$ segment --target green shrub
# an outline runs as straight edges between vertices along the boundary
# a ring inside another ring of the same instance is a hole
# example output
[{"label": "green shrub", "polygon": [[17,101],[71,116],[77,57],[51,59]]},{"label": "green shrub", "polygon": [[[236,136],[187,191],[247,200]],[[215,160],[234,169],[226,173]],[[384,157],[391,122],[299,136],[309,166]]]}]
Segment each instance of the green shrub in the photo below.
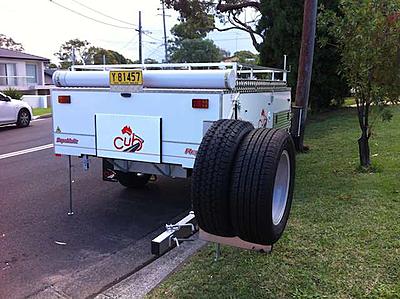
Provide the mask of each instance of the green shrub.
[{"label": "green shrub", "polygon": [[23,95],[20,91],[14,88],[9,88],[5,90],[4,89],[3,93],[8,96],[12,98],[17,100],[21,100]]}]

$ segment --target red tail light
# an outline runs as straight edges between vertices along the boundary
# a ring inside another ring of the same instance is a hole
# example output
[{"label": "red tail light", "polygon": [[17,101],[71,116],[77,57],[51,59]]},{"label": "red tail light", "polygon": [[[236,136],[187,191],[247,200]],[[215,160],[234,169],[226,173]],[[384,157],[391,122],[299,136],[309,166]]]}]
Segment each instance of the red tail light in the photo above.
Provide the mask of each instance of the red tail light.
[{"label": "red tail light", "polygon": [[61,104],[70,104],[71,102],[71,97],[68,95],[62,95],[58,96],[58,102]]},{"label": "red tail light", "polygon": [[207,99],[192,99],[192,108],[204,109],[208,109],[209,107],[209,100]]}]

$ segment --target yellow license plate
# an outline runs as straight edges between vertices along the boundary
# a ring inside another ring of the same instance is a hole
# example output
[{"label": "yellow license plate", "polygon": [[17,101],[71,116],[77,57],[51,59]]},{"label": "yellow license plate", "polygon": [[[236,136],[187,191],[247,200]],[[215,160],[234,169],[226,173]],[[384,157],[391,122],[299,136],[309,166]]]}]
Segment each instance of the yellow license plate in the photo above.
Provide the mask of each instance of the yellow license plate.
[{"label": "yellow license plate", "polygon": [[142,85],[143,83],[143,77],[142,70],[120,70],[116,71],[110,71],[109,74],[110,85]]}]

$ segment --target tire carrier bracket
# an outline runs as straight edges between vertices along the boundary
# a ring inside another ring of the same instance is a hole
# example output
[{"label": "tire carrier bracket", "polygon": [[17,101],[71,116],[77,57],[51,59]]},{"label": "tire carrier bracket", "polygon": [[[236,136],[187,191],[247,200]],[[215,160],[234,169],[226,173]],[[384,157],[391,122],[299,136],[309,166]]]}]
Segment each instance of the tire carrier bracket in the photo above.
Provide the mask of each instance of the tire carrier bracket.
[{"label": "tire carrier bracket", "polygon": [[165,224],[166,231],[162,233],[151,241],[151,250],[152,254],[159,256],[165,253],[169,250],[175,247],[179,247],[180,241],[183,241],[188,238],[192,235],[197,232],[198,228],[197,222],[194,214],[191,210],[187,216],[175,224]]},{"label": "tire carrier bracket", "polygon": [[217,244],[215,260],[217,261],[220,255],[220,244],[236,247],[244,249],[257,251],[261,253],[271,253],[274,245],[265,245],[257,244],[245,241],[237,237],[224,237],[218,236],[208,233],[201,229],[199,231],[199,238],[205,241],[212,242]]}]

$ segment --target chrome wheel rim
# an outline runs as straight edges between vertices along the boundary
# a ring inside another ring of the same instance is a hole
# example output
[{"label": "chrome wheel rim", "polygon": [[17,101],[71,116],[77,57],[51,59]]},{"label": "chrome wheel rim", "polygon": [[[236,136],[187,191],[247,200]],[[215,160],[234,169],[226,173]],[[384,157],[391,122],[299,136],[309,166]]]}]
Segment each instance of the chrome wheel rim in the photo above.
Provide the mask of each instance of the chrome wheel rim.
[{"label": "chrome wheel rim", "polygon": [[278,225],[281,221],[283,217],[284,213],[286,209],[287,199],[289,190],[290,180],[290,161],[288,151],[284,150],[281,155],[278,166],[275,178],[274,185],[273,195],[272,210],[272,220],[274,225]]}]

